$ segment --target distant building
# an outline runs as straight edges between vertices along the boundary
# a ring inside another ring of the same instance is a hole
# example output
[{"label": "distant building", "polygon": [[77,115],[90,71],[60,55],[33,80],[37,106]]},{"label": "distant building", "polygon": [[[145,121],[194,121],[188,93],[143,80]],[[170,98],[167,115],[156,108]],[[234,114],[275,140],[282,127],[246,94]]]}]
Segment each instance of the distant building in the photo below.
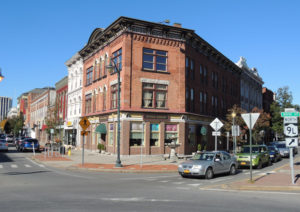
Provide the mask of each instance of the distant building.
[{"label": "distant building", "polygon": [[262,87],[263,104],[263,108],[264,112],[269,113],[270,113],[270,108],[271,104],[275,101],[274,97],[274,93],[270,90],[268,88],[264,87],[263,89]]},{"label": "distant building", "polygon": [[59,136],[58,134],[59,139],[63,139],[65,142],[66,138],[64,136],[64,131],[67,115],[67,105],[68,81],[68,77],[66,76],[60,80],[56,83],[55,82],[56,96],[56,101],[55,105],[57,113],[57,118],[59,121]]},{"label": "distant building", "polygon": [[8,97],[0,97],[0,122],[8,117],[7,116],[7,115],[9,111],[12,107],[12,98]]},{"label": "distant building", "polygon": [[83,65],[83,61],[81,56],[77,52],[72,58],[68,60],[65,64],[68,70],[68,97],[67,95],[68,103],[67,108],[68,108],[66,125],[65,126],[65,131],[66,143],[69,145],[80,146],[80,136],[81,138],[80,131],[79,120],[81,116],[82,108],[81,110],[82,102],[82,91]]},{"label": "distant building", "polygon": [[258,107],[256,108],[262,109],[262,86],[264,82],[263,82],[261,77],[260,77],[256,68],[249,68],[244,57],[240,57],[240,60],[235,64],[242,69],[241,75],[240,90],[241,97],[240,98],[241,102],[240,103],[241,108],[249,112],[251,112],[253,108]]},{"label": "distant building", "polygon": [[9,111],[7,115],[8,120],[9,119],[15,117],[19,116],[18,115],[18,111],[17,107],[12,107]]},{"label": "distant building", "polygon": [[[35,137],[39,140],[42,145],[43,145],[48,142],[49,139],[46,132],[47,127],[46,122],[46,120],[48,113],[49,108],[51,104],[54,104],[56,92],[54,88],[48,88],[38,95],[33,99],[32,100],[30,106],[30,125],[31,129],[33,129]],[[32,137],[34,137],[33,134]]]}]

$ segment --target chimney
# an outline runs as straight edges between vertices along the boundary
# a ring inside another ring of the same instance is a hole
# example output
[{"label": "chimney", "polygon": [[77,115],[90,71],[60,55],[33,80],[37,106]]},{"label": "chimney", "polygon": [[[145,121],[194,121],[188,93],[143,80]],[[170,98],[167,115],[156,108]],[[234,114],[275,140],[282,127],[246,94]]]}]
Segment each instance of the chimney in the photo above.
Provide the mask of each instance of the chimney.
[{"label": "chimney", "polygon": [[176,27],[181,28],[182,26],[182,24],[180,23],[174,23],[173,26]]}]

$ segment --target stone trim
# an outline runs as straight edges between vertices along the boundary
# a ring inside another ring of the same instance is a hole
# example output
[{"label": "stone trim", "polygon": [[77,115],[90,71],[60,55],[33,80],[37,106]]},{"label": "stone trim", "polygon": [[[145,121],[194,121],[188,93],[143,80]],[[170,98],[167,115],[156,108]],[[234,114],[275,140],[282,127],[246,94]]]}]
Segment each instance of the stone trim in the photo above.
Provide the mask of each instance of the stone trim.
[{"label": "stone trim", "polygon": [[141,78],[140,81],[146,83],[161,84],[165,85],[169,85],[171,83],[167,80],[163,80],[153,79],[145,78]]}]

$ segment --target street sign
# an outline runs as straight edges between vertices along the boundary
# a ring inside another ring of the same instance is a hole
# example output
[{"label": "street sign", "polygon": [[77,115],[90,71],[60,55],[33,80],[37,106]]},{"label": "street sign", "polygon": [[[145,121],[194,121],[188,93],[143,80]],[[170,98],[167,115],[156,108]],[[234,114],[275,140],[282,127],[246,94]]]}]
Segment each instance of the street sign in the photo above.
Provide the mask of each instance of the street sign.
[{"label": "street sign", "polygon": [[221,132],[217,131],[213,131],[212,134],[212,136],[221,136]]},{"label": "street sign", "polygon": [[281,117],[299,117],[300,115],[300,113],[298,112],[281,112]]},{"label": "street sign", "polygon": [[86,118],[88,117],[85,117],[81,118],[81,119],[79,123],[83,130],[86,130],[90,125],[90,123],[88,119]]},{"label": "street sign", "polygon": [[240,134],[240,129],[238,125],[234,125],[233,127],[232,125],[232,136],[239,136]]},{"label": "street sign", "polygon": [[287,124],[292,123],[296,123],[294,124],[298,123],[298,118],[294,116],[289,116],[291,117],[284,117],[284,123]]},{"label": "street sign", "polygon": [[213,119],[215,120],[211,122],[210,125],[215,131],[219,131],[219,129],[221,129],[223,125],[223,123],[217,118],[215,119]]},{"label": "street sign", "polygon": [[286,146],[289,147],[297,147],[298,145],[298,138],[286,138]]},{"label": "street sign", "polygon": [[[254,126],[260,114],[261,113],[248,113],[244,114],[241,114],[242,117],[249,129],[253,129]],[[251,116],[251,121],[250,119]],[[250,125],[251,122],[251,127]]]},{"label": "street sign", "polygon": [[295,124],[286,124],[288,125],[284,125],[284,134],[289,137],[297,137],[298,135],[298,126]]}]

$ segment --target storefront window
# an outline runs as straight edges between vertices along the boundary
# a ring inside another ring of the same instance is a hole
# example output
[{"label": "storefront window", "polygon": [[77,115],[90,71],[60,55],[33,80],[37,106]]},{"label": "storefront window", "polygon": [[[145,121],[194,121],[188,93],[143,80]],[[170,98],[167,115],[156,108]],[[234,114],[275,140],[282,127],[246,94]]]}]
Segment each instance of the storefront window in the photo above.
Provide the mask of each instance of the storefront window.
[{"label": "storefront window", "polygon": [[159,146],[159,124],[150,124],[150,146]]},{"label": "storefront window", "polygon": [[196,133],[195,127],[196,129],[195,125],[190,125],[189,127],[188,140],[190,144],[191,145],[195,145],[196,143],[196,135],[195,131]]},{"label": "storefront window", "polygon": [[143,142],[143,138],[144,134],[143,129],[143,124],[141,123],[137,123],[133,122],[132,124],[131,122],[130,133],[130,146],[141,146]]},{"label": "storefront window", "polygon": [[177,124],[166,124],[165,127],[165,144],[168,144],[174,141],[176,143],[178,143],[178,129]]},{"label": "storefront window", "polygon": [[111,123],[109,125],[109,145],[113,145],[113,140],[114,140],[113,136],[114,130],[114,125],[115,124]]}]

